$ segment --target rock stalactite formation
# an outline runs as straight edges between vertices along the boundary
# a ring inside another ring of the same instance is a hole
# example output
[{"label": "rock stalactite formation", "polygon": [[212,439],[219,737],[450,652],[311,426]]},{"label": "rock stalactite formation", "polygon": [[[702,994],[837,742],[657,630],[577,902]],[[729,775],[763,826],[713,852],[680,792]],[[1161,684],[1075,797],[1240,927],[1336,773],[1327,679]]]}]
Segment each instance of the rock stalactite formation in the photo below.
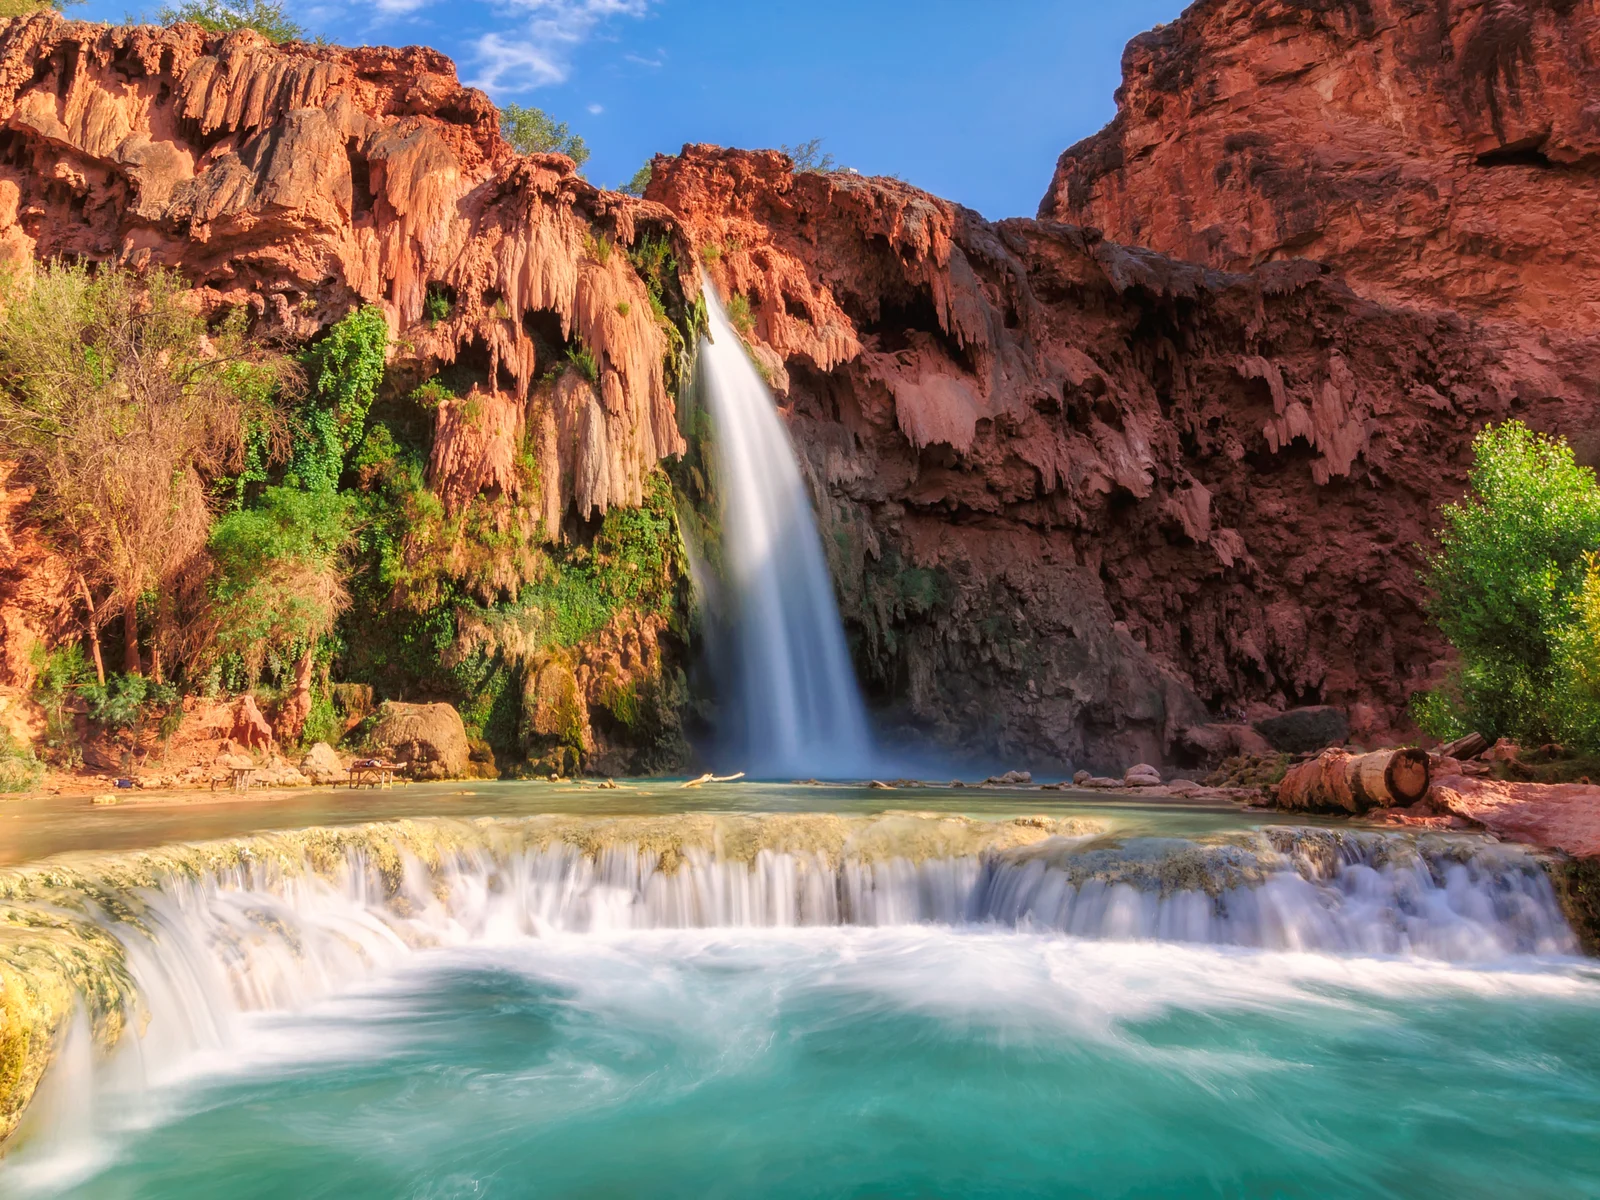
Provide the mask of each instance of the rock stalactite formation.
[{"label": "rock stalactite formation", "polygon": [[674,210],[720,288],[749,304],[752,352],[774,379],[826,510],[827,536],[868,683],[914,727],[971,750],[1111,762],[1171,755],[1179,731],[1205,714],[1302,703],[1377,702],[1377,729],[1404,721],[1404,705],[1443,651],[1421,608],[1416,573],[1437,505],[1459,493],[1471,435],[1485,420],[1518,413],[1546,425],[1593,408],[1594,388],[1465,318],[1396,308],[1361,297],[1323,267],[1303,260],[1267,264],[1253,274],[1226,273],[1109,242],[1083,227],[1019,219],[996,224],[892,180],[793,172],[782,155],[690,147],[677,159],[658,159],[649,196]]},{"label": "rock stalactite formation", "polygon": [[[730,299],[750,352],[778,394],[816,497],[858,667],[877,706],[901,732],[978,756],[1113,767],[1182,754],[1185,729],[1311,703],[1350,707],[1374,742],[1395,726],[1444,653],[1422,610],[1416,577],[1438,504],[1460,495],[1474,430],[1512,414],[1583,440],[1599,394],[1592,332],[1600,271],[1580,230],[1593,207],[1592,3],[1403,6],[1204,0],[1176,23],[1132,43],[1114,125],[1065,154],[1040,219],[992,222],[894,180],[796,171],[784,156],[693,146],[657,162],[647,200],[596,190],[560,155],[517,156],[499,137],[494,107],[433,51],[270,45],[252,33],[98,26],[45,13],[0,24],[0,253],[15,265],[55,256],[178,268],[215,308],[247,304],[263,327],[301,345],[360,303],[380,304],[403,348],[390,376],[419,381],[444,368],[471,379],[434,410],[427,482],[453,514],[481,496],[512,495],[551,531],[640,500],[653,465],[685,449],[670,385],[674,339],[628,251],[649,238],[676,251],[675,293],[692,300],[702,266]],[[631,697],[617,664],[657,662],[657,621],[637,637],[526,663],[531,710],[597,754],[626,740],[557,700]],[[34,573],[21,527],[0,590],[7,667],[27,658],[22,635],[45,637],[70,583]],[[531,432],[538,470],[518,457]],[[533,721],[524,741],[557,736]]]},{"label": "rock stalactite formation", "polygon": [[640,502],[644,477],[660,458],[682,450],[662,367],[667,344],[642,282],[615,247],[669,221],[666,213],[583,182],[562,155],[518,157],[499,136],[496,110],[481,92],[459,86],[452,63],[434,51],[271,45],[249,29],[216,36],[193,26],[120,28],[66,21],[49,12],[0,26],[0,245],[14,263],[59,256],[177,267],[217,306],[248,305],[283,337],[303,342],[359,303],[379,303],[424,370],[468,359],[482,377],[483,403],[467,405],[477,420],[440,412],[446,492],[494,483],[508,427],[521,431],[534,380],[579,345],[595,356],[595,386],[556,416],[562,439],[543,446],[545,476],[561,485],[545,507],[551,529],[569,503],[585,514]]}]

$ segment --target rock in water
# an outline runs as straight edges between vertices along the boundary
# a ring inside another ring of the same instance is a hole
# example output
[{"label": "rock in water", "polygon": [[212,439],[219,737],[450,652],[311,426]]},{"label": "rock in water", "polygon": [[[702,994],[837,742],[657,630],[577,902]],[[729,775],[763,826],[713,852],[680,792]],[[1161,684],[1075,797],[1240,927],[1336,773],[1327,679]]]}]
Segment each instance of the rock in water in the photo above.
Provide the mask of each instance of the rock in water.
[{"label": "rock in water", "polygon": [[458,778],[466,774],[470,758],[470,748],[462,719],[456,709],[447,703],[415,704],[387,701],[379,707],[377,721],[368,739],[370,748],[388,758],[411,763],[414,777],[435,779]]},{"label": "rock in water", "polygon": [[1126,786],[1139,787],[1152,787],[1159,786],[1162,781],[1159,771],[1154,767],[1148,764],[1141,763],[1129,768],[1125,773],[1123,781]]},{"label": "rock in water", "polygon": [[1316,706],[1292,709],[1276,716],[1257,721],[1256,728],[1274,749],[1290,753],[1308,753],[1344,743],[1349,735],[1348,720],[1340,709],[1329,706]]}]

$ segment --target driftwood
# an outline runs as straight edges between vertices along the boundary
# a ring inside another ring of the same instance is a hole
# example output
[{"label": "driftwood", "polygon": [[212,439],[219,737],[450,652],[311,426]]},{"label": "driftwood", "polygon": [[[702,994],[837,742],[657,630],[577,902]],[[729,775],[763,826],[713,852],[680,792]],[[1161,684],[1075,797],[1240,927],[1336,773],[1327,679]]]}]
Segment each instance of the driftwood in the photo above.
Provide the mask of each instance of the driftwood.
[{"label": "driftwood", "polygon": [[1339,749],[1326,750],[1316,758],[1291,768],[1278,788],[1278,807],[1307,810],[1335,810],[1361,814],[1374,807],[1406,807],[1425,798],[1430,788],[1430,767],[1428,753],[1415,747],[1354,755]]},{"label": "driftwood", "polygon": [[721,777],[708,773],[679,785],[684,789],[697,788],[708,782],[728,782],[735,781],[744,777],[744,771],[735,774]]}]

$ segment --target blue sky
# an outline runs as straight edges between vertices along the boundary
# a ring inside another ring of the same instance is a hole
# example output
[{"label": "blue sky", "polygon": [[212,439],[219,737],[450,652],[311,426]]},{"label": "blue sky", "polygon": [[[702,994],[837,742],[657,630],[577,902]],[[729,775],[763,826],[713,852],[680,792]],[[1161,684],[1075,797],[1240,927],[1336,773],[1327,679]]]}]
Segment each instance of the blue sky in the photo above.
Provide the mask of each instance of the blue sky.
[{"label": "blue sky", "polygon": [[[689,140],[758,148],[819,138],[839,162],[867,173],[892,174],[995,218],[1034,214],[1060,150],[1102,126],[1112,116],[1122,48],[1130,37],[1179,13],[1179,0],[735,0],[356,0],[343,4],[289,0],[287,8],[307,28],[343,44],[428,44],[453,56],[464,81],[481,85],[498,101],[538,105],[583,135],[594,152],[585,173],[607,186],[624,181],[655,151],[673,152]],[[118,22],[133,6],[125,0],[90,0],[72,15]]]}]

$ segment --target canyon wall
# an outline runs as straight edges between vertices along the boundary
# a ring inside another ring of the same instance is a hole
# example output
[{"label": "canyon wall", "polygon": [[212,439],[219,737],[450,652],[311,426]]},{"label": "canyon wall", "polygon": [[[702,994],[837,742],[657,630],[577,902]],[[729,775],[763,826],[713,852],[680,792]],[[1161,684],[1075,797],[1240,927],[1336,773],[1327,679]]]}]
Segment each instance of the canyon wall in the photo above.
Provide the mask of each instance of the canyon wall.
[{"label": "canyon wall", "polygon": [[1593,381],[1464,316],[1394,306],[1363,297],[1325,267],[1303,260],[1267,263],[1252,274],[1229,273],[1110,242],[1092,230],[1043,220],[994,223],[893,180],[794,172],[783,155],[687,147],[679,158],[657,160],[649,196],[674,210],[722,290],[749,299],[753,353],[775,383],[824,505],[824,527],[866,683],[906,732],[973,753],[1112,764],[1182,754],[1186,725],[1314,701],[1350,706],[1361,738],[1404,724],[1404,706],[1444,651],[1422,612],[1417,576],[1437,505],[1460,494],[1472,434],[1484,421],[1518,413],[1546,426],[1594,409]]},{"label": "canyon wall", "polygon": [[1173,23],[1140,36],[1127,45],[1114,122],[1063,153],[1038,216],[1099,227],[1109,238],[1234,271],[1297,255],[1333,265],[1361,292],[1389,302],[1454,309],[1478,319],[1514,321],[1550,334],[1589,336],[1600,324],[1600,247],[1586,233],[1600,216],[1600,8],[1591,0],[1343,0],[1308,4],[1291,0],[1200,0]]},{"label": "canyon wall", "polygon": [[[392,333],[387,393],[400,404],[413,386],[447,370],[457,394],[411,416],[429,430],[428,482],[452,514],[480,496],[515,500],[556,542],[570,517],[583,525],[617,506],[637,506],[660,459],[683,451],[668,381],[683,343],[624,250],[644,237],[666,238],[671,214],[633,198],[600,191],[580,178],[564,155],[518,156],[499,134],[497,110],[481,92],[459,86],[452,62],[432,50],[273,45],[248,29],[221,36],[195,27],[117,27],[68,21],[49,11],[0,23],[0,264],[11,270],[54,258],[178,270],[212,314],[246,306],[258,335],[300,348],[361,304],[380,306]],[[41,581],[25,510],[10,503],[5,568],[0,574],[0,684],[27,684],[34,644],[55,642],[82,618],[70,589]]]},{"label": "canyon wall", "polygon": [[[645,201],[594,189],[560,155],[517,156],[498,135],[495,109],[433,51],[269,45],[253,33],[95,26],[45,14],[0,25],[0,253],[13,265],[56,256],[178,268],[215,310],[247,304],[260,330],[301,345],[359,303],[380,304],[395,336],[391,391],[453,365],[472,385],[429,415],[429,481],[447,509],[525,489],[551,539],[644,498],[656,462],[690,452],[678,477],[696,491],[700,448],[678,432],[703,427],[672,395],[700,268],[748,310],[748,347],[778,395],[818,503],[859,673],[891,736],[951,755],[1061,767],[1183,757],[1189,727],[1306,703],[1345,705],[1362,739],[1403,727],[1406,700],[1435,673],[1445,649],[1424,618],[1417,576],[1438,505],[1460,494],[1474,430],[1509,414],[1564,432],[1593,428],[1597,384],[1584,238],[1575,235],[1588,196],[1586,4],[1530,5],[1513,54],[1484,76],[1470,31],[1523,6],[1289,5],[1209,2],[1131,46],[1118,121],[1064,156],[1040,219],[993,222],[894,180],[800,172],[783,155],[692,146],[657,161]],[[636,653],[615,629],[560,661],[527,659],[525,724],[537,734],[589,726],[600,693],[631,693],[629,661],[672,673],[660,614]],[[70,630],[72,596],[18,525],[0,582],[0,652],[15,675],[26,642]],[[462,641],[515,649],[529,613],[458,624]],[[651,238],[672,247],[677,267],[647,281],[626,252]],[[516,465],[525,439],[536,448],[536,472]],[[593,380],[568,364],[592,351]]]}]

